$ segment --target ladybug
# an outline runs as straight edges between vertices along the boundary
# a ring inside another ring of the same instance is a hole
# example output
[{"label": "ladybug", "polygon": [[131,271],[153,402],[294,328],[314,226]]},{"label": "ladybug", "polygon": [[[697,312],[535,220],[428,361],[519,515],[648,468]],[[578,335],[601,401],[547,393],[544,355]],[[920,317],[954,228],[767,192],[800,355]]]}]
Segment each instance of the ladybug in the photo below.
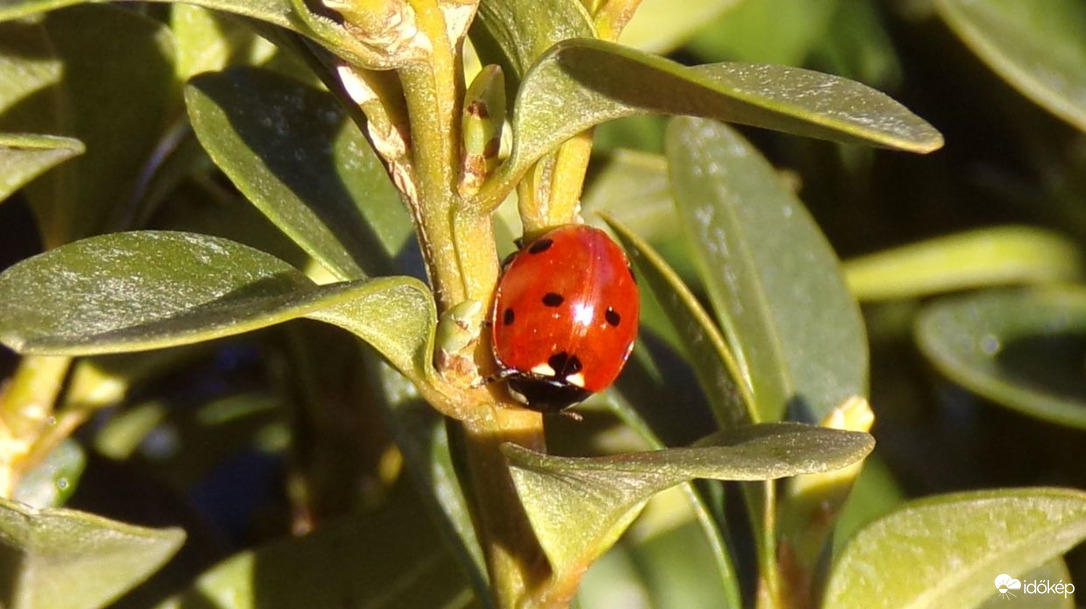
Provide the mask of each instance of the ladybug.
[{"label": "ladybug", "polygon": [[604,231],[585,225],[566,225],[547,232],[512,255],[506,262],[496,290],[491,318],[493,354],[499,366],[498,378],[504,379],[513,397],[531,409],[546,413],[559,412],[608,387],[620,373],[631,351],[637,334],[640,302],[637,285],[624,252]]}]

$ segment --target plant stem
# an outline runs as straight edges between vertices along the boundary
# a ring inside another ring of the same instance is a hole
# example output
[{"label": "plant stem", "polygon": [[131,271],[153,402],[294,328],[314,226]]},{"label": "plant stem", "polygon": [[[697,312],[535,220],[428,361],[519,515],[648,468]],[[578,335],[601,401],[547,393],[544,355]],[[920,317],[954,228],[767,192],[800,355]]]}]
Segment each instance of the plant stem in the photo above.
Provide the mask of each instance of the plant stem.
[{"label": "plant stem", "polygon": [[581,193],[592,146],[592,131],[585,131],[561,145],[556,152],[539,160],[532,168],[518,187],[519,210],[526,235],[577,220]]},{"label": "plant stem", "polygon": [[545,450],[542,433],[542,416],[526,409],[497,407],[489,410],[492,416],[465,424],[465,441],[472,497],[473,517],[486,560],[495,602],[503,609],[523,606],[524,599],[549,579],[551,573],[549,564],[541,548],[517,494],[505,457],[500,448],[503,443],[512,442],[540,451]]},{"label": "plant stem", "polygon": [[593,130],[587,130],[575,136],[561,145],[556,154],[546,218],[550,226],[571,222],[576,216],[580,206],[580,198],[593,144]]},{"label": "plant stem", "polygon": [[[465,205],[458,191],[460,167],[460,111],[465,87],[456,49],[447,38],[443,14],[433,0],[412,0],[420,30],[428,36],[431,48],[429,61],[408,65],[399,71],[410,120],[410,153],[414,179],[412,192],[405,192],[413,211],[440,312],[467,300],[476,300],[488,305],[498,277],[498,258],[489,211]],[[504,408],[487,388],[455,387],[465,402],[457,410],[471,413],[462,420],[473,518],[486,557],[493,595],[498,606],[507,609],[519,606],[532,589],[542,585],[550,575],[549,566],[520,502],[500,445],[510,441],[544,451],[541,414],[519,408]],[[494,366],[489,350],[482,340],[474,355],[477,366],[485,372]]]},{"label": "plant stem", "polygon": [[776,540],[777,531],[776,512],[776,484],[773,480],[758,484],[761,490],[761,514],[756,514],[752,517],[761,520],[760,538],[756,539],[759,568],[759,575],[757,595],[757,609],[778,609],[781,605],[781,590],[779,566],[777,561]]},{"label": "plant stem", "polygon": [[49,424],[55,405],[72,362],[72,358],[67,357],[30,355],[23,358],[9,384],[0,396],[0,497],[10,498],[23,472],[32,465],[27,459],[43,429]]}]

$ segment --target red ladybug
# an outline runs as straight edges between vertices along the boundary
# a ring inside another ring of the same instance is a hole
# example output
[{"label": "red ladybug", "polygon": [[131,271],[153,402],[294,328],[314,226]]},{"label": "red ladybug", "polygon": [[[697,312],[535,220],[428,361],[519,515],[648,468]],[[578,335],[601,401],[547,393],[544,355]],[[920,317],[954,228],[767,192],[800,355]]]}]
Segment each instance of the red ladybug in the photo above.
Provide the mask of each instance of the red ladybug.
[{"label": "red ladybug", "polygon": [[513,255],[506,264],[497,288],[492,315],[493,352],[500,369],[498,376],[506,380],[513,396],[531,409],[547,413],[558,412],[609,386],[619,374],[631,351],[638,330],[639,298],[637,286],[625,254],[604,231],[584,225],[566,225],[546,233]]}]

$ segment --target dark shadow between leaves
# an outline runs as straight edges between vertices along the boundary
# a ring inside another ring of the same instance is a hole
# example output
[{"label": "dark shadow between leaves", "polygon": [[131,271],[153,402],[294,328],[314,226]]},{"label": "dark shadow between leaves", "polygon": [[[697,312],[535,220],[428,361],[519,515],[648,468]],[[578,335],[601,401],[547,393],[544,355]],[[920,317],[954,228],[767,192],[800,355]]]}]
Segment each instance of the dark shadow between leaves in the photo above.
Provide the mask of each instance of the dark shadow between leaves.
[{"label": "dark shadow between leaves", "polygon": [[666,446],[686,446],[718,429],[693,371],[683,357],[652,332],[643,327],[634,352],[616,383],[616,388]]}]

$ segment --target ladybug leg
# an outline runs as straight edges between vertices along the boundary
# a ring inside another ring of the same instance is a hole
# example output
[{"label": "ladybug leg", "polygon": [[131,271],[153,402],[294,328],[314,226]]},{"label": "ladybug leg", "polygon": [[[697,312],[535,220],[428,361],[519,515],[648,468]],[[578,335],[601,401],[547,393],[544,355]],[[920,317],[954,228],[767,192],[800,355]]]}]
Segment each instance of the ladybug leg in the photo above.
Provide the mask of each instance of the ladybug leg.
[{"label": "ladybug leg", "polygon": [[485,378],[485,383],[490,384],[499,382],[503,382],[508,378],[517,374],[518,372],[514,369],[507,369],[501,368]]},{"label": "ladybug leg", "polygon": [[567,417],[577,422],[582,422],[585,418],[583,416],[571,410],[565,410],[559,411],[559,415]]}]

